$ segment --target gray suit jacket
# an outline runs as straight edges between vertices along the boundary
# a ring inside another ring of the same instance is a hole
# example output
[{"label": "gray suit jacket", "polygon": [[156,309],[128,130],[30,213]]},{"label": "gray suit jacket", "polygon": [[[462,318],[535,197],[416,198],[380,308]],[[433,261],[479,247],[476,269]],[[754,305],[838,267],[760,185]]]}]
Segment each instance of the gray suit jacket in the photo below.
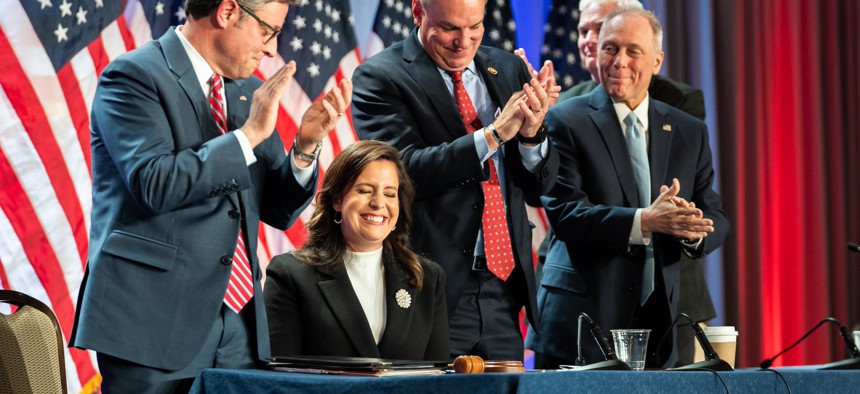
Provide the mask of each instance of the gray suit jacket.
[{"label": "gray suit jacket", "polygon": [[[90,349],[147,366],[171,370],[182,368],[198,353],[219,312],[231,270],[231,260],[240,228],[244,233],[253,271],[255,295],[262,294],[259,281],[261,273],[256,254],[259,220],[281,229],[288,227],[311,199],[316,181],[307,189],[297,183],[277,132],[253,150],[258,162],[247,166],[235,135],[219,135],[205,95],[174,29],[169,29],[162,37],[116,59],[102,72],[92,109],[93,208],[88,264],[80,292],[71,346]],[[248,116],[252,95],[262,82],[253,77],[245,80],[224,80],[230,130],[240,127]],[[269,357],[268,331],[262,297],[254,297],[242,312],[251,323],[258,349],[255,353],[261,360]]]},{"label": "gray suit jacket", "polygon": [[[408,272],[399,264],[388,259],[384,263],[386,316],[386,325],[379,344],[375,342],[366,317],[346,271],[327,273],[300,262],[290,254],[275,256],[267,269],[265,296],[271,335],[272,352],[274,356],[294,356],[299,355],[365,357],[419,360],[449,360],[448,324],[445,299],[445,275],[437,264],[422,260],[425,277],[421,291],[410,285]],[[395,294],[401,289],[406,290],[411,297],[411,304],[405,308],[396,303]]]},{"label": "gray suit jacket", "polygon": [[[530,330],[526,345],[536,351],[567,359],[576,359],[576,321],[580,312],[586,312],[605,329],[630,328],[639,302],[645,248],[627,245],[636,207],[640,206],[635,178],[621,127],[611,101],[603,88],[597,88],[588,95],[571,99],[554,106],[547,116],[550,138],[558,149],[562,164],[556,186],[542,200],[555,234],[551,241],[538,295],[542,324],[537,330]],[[715,224],[715,232],[706,237],[700,253],[706,254],[720,246],[729,233],[729,224],[719,197],[712,189],[714,174],[707,130],[703,122],[660,101],[651,100],[649,112],[649,155],[651,170],[652,200],[658,196],[660,185],[671,184],[672,178],[679,178],[682,189],[679,196],[695,203]],[[676,311],[681,245],[674,237],[655,233],[652,238],[658,271],[665,285],[664,292],[655,293],[665,300],[665,308],[654,318],[667,328]],[[590,362],[601,360],[603,356],[592,340],[582,341],[584,354]],[[666,346],[661,361],[674,365],[673,346]]]}]

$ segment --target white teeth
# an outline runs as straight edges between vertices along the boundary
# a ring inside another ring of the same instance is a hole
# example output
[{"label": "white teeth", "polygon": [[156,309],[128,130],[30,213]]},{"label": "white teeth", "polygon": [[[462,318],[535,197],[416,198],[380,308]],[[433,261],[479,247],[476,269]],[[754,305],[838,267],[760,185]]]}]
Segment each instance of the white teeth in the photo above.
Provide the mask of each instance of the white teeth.
[{"label": "white teeth", "polygon": [[377,223],[383,223],[381,222],[385,219],[381,216],[369,215],[363,215],[364,219]]}]

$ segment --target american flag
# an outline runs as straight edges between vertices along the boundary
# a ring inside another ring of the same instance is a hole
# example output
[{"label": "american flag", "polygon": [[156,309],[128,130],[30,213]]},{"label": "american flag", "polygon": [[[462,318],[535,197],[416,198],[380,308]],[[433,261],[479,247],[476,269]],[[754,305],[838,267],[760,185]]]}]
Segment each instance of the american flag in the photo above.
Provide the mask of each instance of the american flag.
[{"label": "american flag", "polygon": [[[119,55],[160,36],[171,26],[185,22],[182,0],[3,0],[0,15],[0,288],[17,290],[31,295],[51,306],[58,318],[66,340],[72,328],[77,297],[87,257],[91,204],[91,172],[89,114],[99,75],[108,63]],[[350,78],[359,61],[348,1],[304,0],[301,5],[291,7],[284,32],[279,39],[279,56],[264,61],[256,74],[264,79],[288,60],[295,59],[299,67],[295,80],[282,98],[278,127],[288,149],[297,129],[296,125],[313,100],[343,78]],[[66,354],[67,385],[70,392],[94,392],[100,383],[94,353],[71,348]],[[303,219],[285,233],[262,225],[258,253],[262,265],[267,265],[271,256],[290,250],[304,242]],[[357,140],[347,115],[329,136],[321,153],[320,166],[323,171],[341,148]]]},{"label": "american flag", "polygon": [[[413,28],[414,24],[410,0],[380,0],[373,26],[373,31],[369,39],[365,58],[372,56],[395,42],[404,40]],[[486,9],[484,21],[485,31],[481,44],[497,47],[509,51],[516,49],[516,26],[514,22],[510,5],[507,0],[488,0]]]},{"label": "american flag", "polygon": [[551,60],[555,68],[557,80],[563,91],[582,81],[590,80],[590,76],[587,71],[582,68],[579,50],[577,46],[579,13],[579,0],[553,0],[553,5],[544,28],[545,32],[543,45],[541,49],[541,64],[546,60]]}]

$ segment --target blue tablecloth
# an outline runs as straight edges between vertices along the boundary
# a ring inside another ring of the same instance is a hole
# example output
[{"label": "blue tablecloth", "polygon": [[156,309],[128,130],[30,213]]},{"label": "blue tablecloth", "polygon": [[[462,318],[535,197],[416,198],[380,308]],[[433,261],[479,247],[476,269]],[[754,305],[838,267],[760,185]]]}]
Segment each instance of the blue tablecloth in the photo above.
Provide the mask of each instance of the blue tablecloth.
[{"label": "blue tablecloth", "polygon": [[727,388],[729,393],[788,393],[787,384],[793,393],[860,393],[860,371],[821,371],[811,368],[775,368],[784,376],[786,383],[774,372],[749,369],[718,373],[719,378],[712,372],[687,371],[683,372],[671,371],[564,371],[530,372],[515,374],[453,374],[430,376],[390,377],[357,377],[288,373],[256,370],[237,371],[233,370],[208,369],[201,372],[194,383],[190,393],[373,393],[383,392],[416,394],[421,393],[568,393],[575,392],[609,394],[614,393],[725,393]]}]

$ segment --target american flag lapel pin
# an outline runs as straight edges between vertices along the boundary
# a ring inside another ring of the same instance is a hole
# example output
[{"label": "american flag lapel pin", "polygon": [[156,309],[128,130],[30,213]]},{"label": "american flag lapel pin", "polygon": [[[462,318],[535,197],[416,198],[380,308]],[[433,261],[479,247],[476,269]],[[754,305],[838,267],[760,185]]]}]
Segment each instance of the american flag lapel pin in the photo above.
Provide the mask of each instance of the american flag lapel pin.
[{"label": "american flag lapel pin", "polygon": [[662,129],[663,131],[667,132],[671,132],[672,130],[672,126],[669,124],[663,124]]},{"label": "american flag lapel pin", "polygon": [[498,72],[494,67],[490,66],[488,68],[487,66],[487,70],[490,74],[494,75],[497,75],[498,73]]},{"label": "american flag lapel pin", "polygon": [[243,96],[239,96],[239,100],[242,101],[247,101],[247,100],[246,96],[242,95]]}]

